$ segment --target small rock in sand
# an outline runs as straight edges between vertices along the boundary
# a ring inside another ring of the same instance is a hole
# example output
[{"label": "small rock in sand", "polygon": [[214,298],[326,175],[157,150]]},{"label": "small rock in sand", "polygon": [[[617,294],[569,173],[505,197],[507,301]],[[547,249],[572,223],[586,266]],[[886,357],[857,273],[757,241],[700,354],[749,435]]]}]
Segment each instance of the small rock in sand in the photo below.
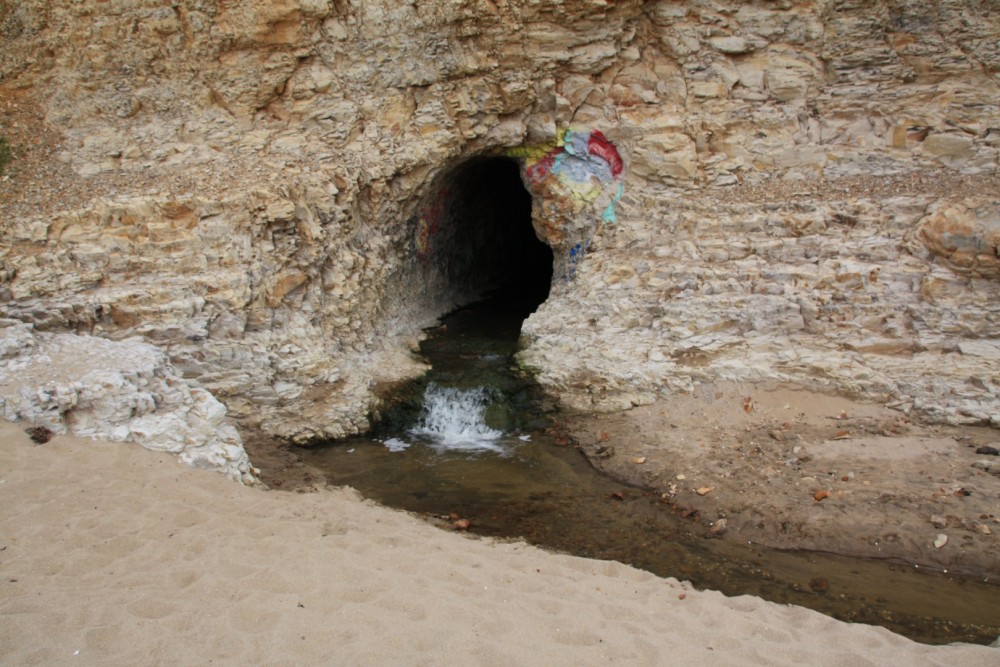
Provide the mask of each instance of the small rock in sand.
[{"label": "small rock in sand", "polygon": [[829,580],[823,577],[817,577],[810,580],[809,587],[813,592],[820,593],[828,593],[830,588]]},{"label": "small rock in sand", "polygon": [[720,537],[725,533],[727,526],[727,521],[725,518],[721,518],[711,524],[706,537],[713,538]]},{"label": "small rock in sand", "polygon": [[930,518],[930,523],[936,528],[941,529],[947,527],[947,518],[941,515],[932,515]]},{"label": "small rock in sand", "polygon": [[948,535],[941,533],[936,536],[933,543],[935,548],[939,549],[946,545],[948,541]]},{"label": "small rock in sand", "polygon": [[45,426],[37,426],[27,429],[26,432],[32,441],[37,444],[45,444],[54,436],[54,432]]}]

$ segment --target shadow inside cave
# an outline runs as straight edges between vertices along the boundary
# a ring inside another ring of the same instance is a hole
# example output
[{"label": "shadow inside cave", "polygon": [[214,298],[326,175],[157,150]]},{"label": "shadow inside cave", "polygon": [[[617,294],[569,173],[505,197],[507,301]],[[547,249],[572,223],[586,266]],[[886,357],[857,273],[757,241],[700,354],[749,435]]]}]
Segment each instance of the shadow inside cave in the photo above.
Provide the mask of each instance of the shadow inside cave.
[{"label": "shadow inside cave", "polygon": [[496,307],[519,317],[518,325],[548,297],[553,275],[553,254],[551,248],[537,236],[532,221],[532,198],[522,182],[518,162],[502,157],[477,157],[460,164],[445,176],[420,212],[417,223],[417,253],[438,272],[449,292],[456,295],[475,294],[481,296],[489,294]]}]

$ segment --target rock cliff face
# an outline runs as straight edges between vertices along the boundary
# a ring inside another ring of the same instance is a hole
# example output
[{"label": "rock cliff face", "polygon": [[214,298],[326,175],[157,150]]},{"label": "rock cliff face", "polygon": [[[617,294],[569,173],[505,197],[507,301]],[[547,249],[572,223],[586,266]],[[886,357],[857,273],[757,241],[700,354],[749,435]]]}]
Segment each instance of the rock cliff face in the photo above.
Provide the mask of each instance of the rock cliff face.
[{"label": "rock cliff face", "polygon": [[565,405],[585,409],[624,409],[716,380],[778,380],[885,401],[935,420],[1000,424],[1000,5],[980,0],[654,1],[445,0],[409,4],[386,0],[108,1],[0,1],[0,117],[16,157],[0,187],[3,215],[0,313],[44,332],[74,332],[116,341],[139,335],[165,352],[184,378],[213,392],[243,424],[298,441],[364,430],[379,387],[421,371],[411,352],[422,329],[442,313],[518,272],[552,285],[549,297],[525,325],[522,360]]}]

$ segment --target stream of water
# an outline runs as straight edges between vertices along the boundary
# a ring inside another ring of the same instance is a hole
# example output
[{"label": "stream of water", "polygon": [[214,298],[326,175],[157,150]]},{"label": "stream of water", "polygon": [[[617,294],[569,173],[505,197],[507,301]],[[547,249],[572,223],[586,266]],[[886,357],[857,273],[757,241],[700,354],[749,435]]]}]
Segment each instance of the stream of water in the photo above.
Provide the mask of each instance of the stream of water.
[{"label": "stream of water", "polygon": [[912,566],[814,553],[778,551],[709,538],[660,502],[660,494],[626,486],[595,471],[576,449],[563,446],[550,432],[548,419],[533,383],[511,371],[520,325],[534,304],[500,300],[478,304],[451,314],[420,348],[434,367],[428,376],[401,391],[373,433],[302,451],[303,459],[324,471],[331,483],[351,486],[380,503],[430,516],[467,518],[477,534],[522,539],[542,547],[581,556],[618,561],[730,595],[751,594],[776,602],[802,605],[847,621],[878,624],[925,643],[969,642],[990,643],[1000,635],[1000,588],[993,583],[920,570]]}]

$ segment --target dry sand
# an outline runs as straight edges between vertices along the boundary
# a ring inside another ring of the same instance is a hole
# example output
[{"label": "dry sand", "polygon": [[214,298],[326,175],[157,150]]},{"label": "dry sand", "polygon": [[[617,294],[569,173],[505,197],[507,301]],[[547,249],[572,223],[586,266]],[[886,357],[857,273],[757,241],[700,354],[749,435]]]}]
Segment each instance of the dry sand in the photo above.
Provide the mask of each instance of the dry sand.
[{"label": "dry sand", "polygon": [[917,644],[881,628],[845,624],[806,609],[776,605],[749,596],[729,598],[618,564],[547,553],[521,543],[493,542],[442,531],[408,515],[362,501],[350,489],[299,494],[242,487],[215,474],[186,468],[173,457],[126,445],[58,437],[44,445],[34,446],[17,425],[1,422],[0,433],[0,663],[6,665],[340,665],[841,665],[1000,665],[1000,649],[969,645],[934,647]]}]

